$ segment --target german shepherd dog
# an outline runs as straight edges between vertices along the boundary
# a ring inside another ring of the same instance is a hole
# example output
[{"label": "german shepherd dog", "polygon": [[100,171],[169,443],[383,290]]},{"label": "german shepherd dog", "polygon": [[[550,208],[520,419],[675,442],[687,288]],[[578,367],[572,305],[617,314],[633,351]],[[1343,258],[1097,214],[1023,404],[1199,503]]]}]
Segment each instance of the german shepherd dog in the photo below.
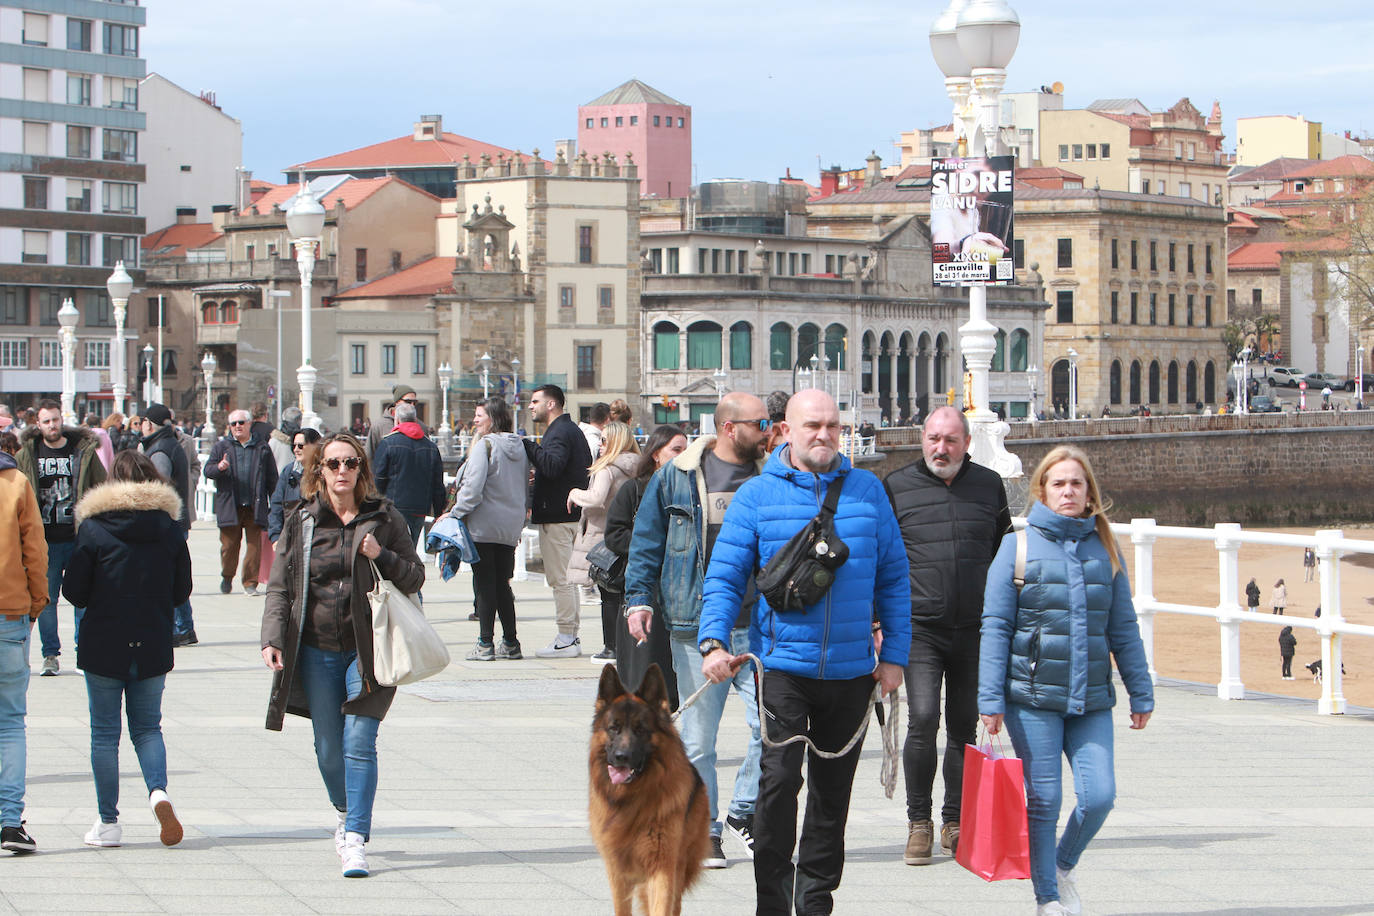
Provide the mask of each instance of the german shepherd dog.
[{"label": "german shepherd dog", "polygon": [[658,665],[650,665],[637,692],[627,693],[613,664],[603,667],[592,728],[589,758],[589,826],[606,867],[613,898],[615,916],[632,916],[632,896],[637,895],[646,916],[678,916],[684,893],[697,878],[709,849],[708,809],[703,785],[671,720],[666,684]]}]

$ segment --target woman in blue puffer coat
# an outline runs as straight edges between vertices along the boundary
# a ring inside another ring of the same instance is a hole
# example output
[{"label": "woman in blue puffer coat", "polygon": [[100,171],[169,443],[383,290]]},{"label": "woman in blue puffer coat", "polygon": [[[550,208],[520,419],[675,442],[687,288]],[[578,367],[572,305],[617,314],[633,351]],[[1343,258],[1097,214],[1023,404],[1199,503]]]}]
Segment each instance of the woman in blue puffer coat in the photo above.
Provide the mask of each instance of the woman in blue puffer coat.
[{"label": "woman in blue puffer coat", "polygon": [[[1024,583],[1018,590],[1015,573],[1018,534],[1007,534],[990,568],[986,587],[980,647],[979,712],[989,732],[996,735],[1005,720],[1013,745],[1025,768],[1031,871],[1039,916],[1081,912],[1075,877],[1079,858],[1112,809],[1115,793],[1111,710],[1116,700],[1111,671],[1113,657],[1130,697],[1131,729],[1144,729],[1154,707],[1152,684],[1125,571],[1088,458],[1075,446],[1058,446],[1045,455],[1031,479],[1033,503],[1027,519]],[[1061,757],[1069,757],[1078,798],[1056,849],[1055,834],[1062,796]]]}]

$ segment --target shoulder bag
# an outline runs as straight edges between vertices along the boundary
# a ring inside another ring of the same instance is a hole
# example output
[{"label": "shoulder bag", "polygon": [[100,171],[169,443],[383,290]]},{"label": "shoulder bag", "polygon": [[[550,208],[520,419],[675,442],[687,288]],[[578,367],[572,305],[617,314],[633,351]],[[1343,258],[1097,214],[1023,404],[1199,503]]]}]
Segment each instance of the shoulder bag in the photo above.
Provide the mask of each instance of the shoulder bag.
[{"label": "shoulder bag", "polygon": [[829,486],[820,512],[774,554],[757,578],[756,585],[775,612],[801,610],[819,601],[834,583],[836,572],[847,560],[850,550],[838,537],[834,529],[834,518],[846,474],[841,474]]},{"label": "shoulder bag", "polygon": [[374,580],[374,589],[367,595],[372,612],[374,678],[383,686],[397,686],[418,681],[439,673],[449,664],[450,655],[442,639],[426,619],[412,596],[405,594],[391,582],[383,578],[375,562],[369,558]]}]

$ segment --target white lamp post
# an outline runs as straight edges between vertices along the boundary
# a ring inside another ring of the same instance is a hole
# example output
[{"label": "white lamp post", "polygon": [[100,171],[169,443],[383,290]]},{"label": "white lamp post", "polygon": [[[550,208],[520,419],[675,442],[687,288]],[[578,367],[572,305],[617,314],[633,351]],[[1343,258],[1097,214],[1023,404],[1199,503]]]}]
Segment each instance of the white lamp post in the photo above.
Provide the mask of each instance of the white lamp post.
[{"label": "white lamp post", "polygon": [[484,400],[489,397],[489,371],[491,358],[488,352],[484,352],[479,359],[482,375],[483,396]]},{"label": "white lamp post", "polygon": [[1355,403],[1356,409],[1363,409],[1363,396],[1364,392],[1363,383],[1363,355],[1365,348],[1363,344],[1358,344],[1356,348],[1356,357],[1355,389],[1357,397]]},{"label": "white lamp post", "polygon": [[145,379],[144,394],[145,410],[152,404],[155,387],[152,362],[156,351],[151,344],[146,344],[142,351],[145,364]]},{"label": "white lamp post", "polygon": [[286,301],[291,295],[290,290],[269,290],[268,295],[275,300],[273,308],[276,313],[276,364],[274,408],[277,425],[280,426],[283,409],[282,405],[284,392],[283,381],[283,322],[282,313]]},{"label": "white lamp post", "polygon": [[513,376],[514,400],[514,425],[517,430],[519,429],[519,412],[521,403],[520,398],[520,370],[521,362],[518,356],[511,359],[511,365]]},{"label": "white lamp post", "polygon": [[1241,414],[1249,414],[1249,390],[1248,361],[1252,352],[1251,348],[1247,346],[1240,351],[1241,363],[1241,371],[1240,392],[1238,399]]},{"label": "white lamp post", "polygon": [[215,432],[212,420],[213,403],[212,398],[212,388],[217,362],[212,352],[207,350],[200,364],[202,369],[206,390],[206,405],[205,428],[202,432],[203,438],[206,434],[207,429],[209,436],[213,437]]},{"label": "white lamp post", "polygon": [[62,375],[61,410],[64,424],[76,425],[74,401],[76,383],[74,361],[75,337],[75,328],[79,319],[79,313],[70,297],[65,299],[57,314],[60,330],[60,343],[62,359]]},{"label": "white lamp post", "polygon": [[440,450],[446,457],[453,452],[453,437],[449,409],[449,390],[452,373],[452,366],[447,362],[443,362],[437,366],[436,370],[441,388],[442,410],[438,437]]},{"label": "white lamp post", "polygon": [[[954,122],[969,156],[992,156],[1000,153],[1000,92],[1006,80],[1006,69],[1019,41],[1020,22],[1015,12],[1002,0],[952,0],[934,21],[930,33],[932,54],[945,77],[946,91],[954,105]],[[1009,429],[988,407],[988,377],[996,346],[996,329],[987,319],[986,286],[980,283],[969,286],[970,319],[960,329],[960,348],[969,371],[971,391],[965,391],[965,410],[972,428],[971,454],[978,462],[993,468],[1006,478],[1022,475],[1021,460],[1006,450],[1003,441]]]},{"label": "white lamp post", "polygon": [[715,384],[718,402],[723,397],[728,376],[722,366],[714,372],[712,377]]},{"label": "white lamp post", "polygon": [[1032,365],[1026,371],[1029,387],[1029,418],[1031,422],[1036,422],[1038,418],[1037,407],[1038,382],[1039,372],[1038,367]]},{"label": "white lamp post", "polygon": [[1077,372],[1077,364],[1078,354],[1075,348],[1068,348],[1067,353],[1069,360],[1069,419],[1074,420],[1078,419]]},{"label": "white lamp post", "polygon": [[313,395],[318,374],[311,359],[311,291],[315,259],[315,248],[322,235],[325,219],[325,211],[311,193],[302,177],[295,200],[286,213],[287,230],[294,243],[302,295],[301,328],[302,363],[297,371],[303,427],[320,428],[320,418],[313,409]]},{"label": "white lamp post", "polygon": [[115,320],[114,355],[114,364],[112,372],[112,387],[114,402],[114,410],[122,412],[127,411],[127,375],[124,330],[128,300],[133,288],[133,280],[127,272],[123,261],[119,260],[107,281],[107,290],[113,308]]}]

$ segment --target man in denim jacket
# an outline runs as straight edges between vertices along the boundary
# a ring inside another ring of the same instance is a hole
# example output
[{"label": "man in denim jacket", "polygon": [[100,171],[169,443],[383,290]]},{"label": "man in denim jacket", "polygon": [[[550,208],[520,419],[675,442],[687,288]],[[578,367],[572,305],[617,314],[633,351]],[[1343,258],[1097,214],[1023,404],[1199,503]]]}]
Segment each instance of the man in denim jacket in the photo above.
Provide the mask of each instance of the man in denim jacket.
[{"label": "man in denim jacket", "polygon": [[[762,470],[769,422],[764,402],[752,395],[733,391],[722,398],[715,413],[718,436],[703,436],[651,477],[637,512],[626,572],[626,601],[629,633],[643,641],[650,626],[669,626],[671,657],[681,696],[685,698],[705,684],[697,638],[704,575],[723,517],[739,486]],[[731,682],[744,704],[752,735],[737,777],[725,824],[753,858],[753,808],[758,792],[760,745],[756,698],[750,671],[745,667],[709,690],[681,716],[682,735],[688,755],[705,785],[711,819],[712,845],[704,865],[721,869],[727,865],[721,841],[722,826],[718,819],[715,740]],[[753,586],[751,577],[747,596],[737,601],[728,639],[733,653],[747,652]]]}]

